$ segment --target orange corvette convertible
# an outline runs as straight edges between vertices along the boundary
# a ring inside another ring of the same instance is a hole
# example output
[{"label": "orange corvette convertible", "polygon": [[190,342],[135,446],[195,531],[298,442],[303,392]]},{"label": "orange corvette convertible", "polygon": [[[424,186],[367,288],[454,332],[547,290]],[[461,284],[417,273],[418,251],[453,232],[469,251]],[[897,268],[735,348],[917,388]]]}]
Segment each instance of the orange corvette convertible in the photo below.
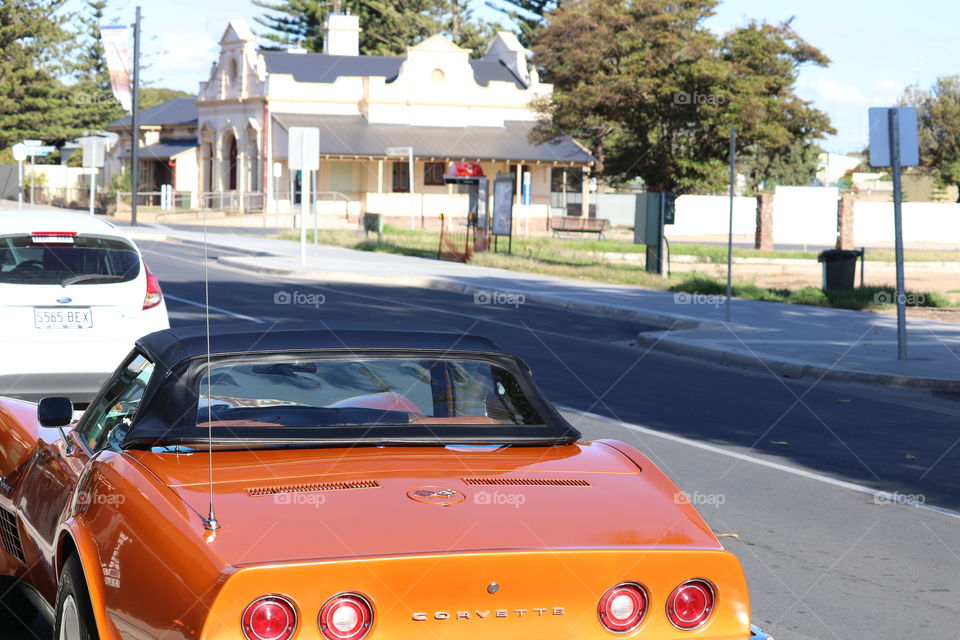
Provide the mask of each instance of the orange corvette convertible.
[{"label": "orange corvette convertible", "polygon": [[637,449],[616,440],[587,441],[543,398],[525,364],[484,338],[430,333],[343,331],[281,324],[266,332],[244,327],[218,327],[211,338],[196,328],[162,330],[142,338],[76,423],[69,398],[47,397],[38,404],[0,398],[0,626],[5,629],[40,612],[53,623],[55,640],[254,640],[595,639],[621,637],[705,640],[768,637],[751,625],[747,585],[739,562],[722,545],[673,483]]}]

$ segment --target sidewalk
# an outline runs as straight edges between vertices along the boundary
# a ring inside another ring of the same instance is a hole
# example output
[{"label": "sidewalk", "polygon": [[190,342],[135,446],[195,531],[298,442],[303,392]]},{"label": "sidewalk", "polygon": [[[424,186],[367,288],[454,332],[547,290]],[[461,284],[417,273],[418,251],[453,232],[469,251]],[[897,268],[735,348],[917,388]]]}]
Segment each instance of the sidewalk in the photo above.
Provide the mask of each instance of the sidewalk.
[{"label": "sidewalk", "polygon": [[[299,243],[246,234],[234,235],[211,230],[207,237],[208,245],[249,255],[219,258],[219,263],[250,271],[305,278],[326,283],[345,282],[435,288],[489,299],[498,293],[522,295],[526,301],[560,309],[664,327],[664,331],[639,333],[638,347],[683,355],[732,366],[754,368],[787,377],[811,377],[960,391],[960,324],[918,320],[908,320],[909,360],[897,361],[896,317],[846,310],[735,299],[731,306],[731,323],[726,323],[723,301],[711,296],[694,296],[622,286],[593,283],[413,257],[359,251],[327,246],[309,246],[306,266],[299,263]],[[202,233],[153,225],[129,231],[144,241],[168,238],[194,244],[203,243]]]}]

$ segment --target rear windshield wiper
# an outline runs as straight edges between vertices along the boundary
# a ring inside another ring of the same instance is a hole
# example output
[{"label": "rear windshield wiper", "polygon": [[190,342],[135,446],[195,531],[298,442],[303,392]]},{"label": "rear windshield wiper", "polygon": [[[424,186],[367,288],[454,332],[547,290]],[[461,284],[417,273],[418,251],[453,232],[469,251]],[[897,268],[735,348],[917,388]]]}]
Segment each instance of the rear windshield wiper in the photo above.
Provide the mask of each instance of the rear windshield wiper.
[{"label": "rear windshield wiper", "polygon": [[119,280],[124,279],[125,276],[120,275],[98,274],[83,274],[69,277],[63,280],[60,284],[63,287],[88,280],[100,279],[107,280]]}]

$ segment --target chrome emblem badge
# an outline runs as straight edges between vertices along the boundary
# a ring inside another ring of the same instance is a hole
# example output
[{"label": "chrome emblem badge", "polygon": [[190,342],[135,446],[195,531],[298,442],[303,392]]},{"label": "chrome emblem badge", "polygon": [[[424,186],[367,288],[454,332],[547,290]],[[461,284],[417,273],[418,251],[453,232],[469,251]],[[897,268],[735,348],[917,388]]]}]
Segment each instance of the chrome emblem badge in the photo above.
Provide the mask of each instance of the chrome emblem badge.
[{"label": "chrome emblem badge", "polygon": [[462,502],[466,499],[464,494],[456,490],[444,487],[426,486],[413,488],[407,492],[407,496],[414,501],[442,506],[449,506]]},{"label": "chrome emblem badge", "polygon": [[72,302],[72,298],[68,297],[62,297],[58,299],[57,298],[56,302],[62,304],[67,304],[71,302]]}]

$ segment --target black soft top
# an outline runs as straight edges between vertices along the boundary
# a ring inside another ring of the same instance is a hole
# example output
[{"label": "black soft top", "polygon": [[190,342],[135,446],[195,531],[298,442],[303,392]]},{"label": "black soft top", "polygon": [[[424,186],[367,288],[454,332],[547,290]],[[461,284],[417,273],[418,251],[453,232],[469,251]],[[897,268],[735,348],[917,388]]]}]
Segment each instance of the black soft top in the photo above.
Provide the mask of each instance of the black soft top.
[{"label": "black soft top", "polygon": [[[501,349],[492,341],[484,337],[464,334],[420,331],[390,331],[367,329],[333,329],[328,326],[309,323],[247,324],[219,324],[211,326],[210,343],[210,355],[271,351],[330,350],[367,350],[374,349],[462,351],[502,353]],[[187,358],[207,355],[207,339],[205,326],[175,327],[149,334],[137,340],[137,346],[157,365],[172,368]]]},{"label": "black soft top", "polygon": [[[528,366],[515,356],[504,352],[488,338],[455,333],[354,329],[340,330],[317,324],[286,323],[282,324],[212,325],[209,355],[211,364],[250,359],[273,361],[303,357],[374,358],[378,356],[421,356],[440,359],[469,357],[488,361],[512,373],[542,420],[543,425],[445,425],[443,429],[412,425],[384,425],[359,429],[355,427],[329,427],[310,435],[277,428],[247,428],[242,439],[228,429],[212,428],[213,442],[219,446],[285,444],[373,445],[390,444],[563,444],[578,440],[581,434],[569,424],[535,386]],[[174,328],[152,333],[137,341],[137,347],[156,367],[122,443],[123,448],[178,444],[193,447],[207,442],[207,430],[198,428],[199,382],[207,368],[207,336],[205,326]]]}]

